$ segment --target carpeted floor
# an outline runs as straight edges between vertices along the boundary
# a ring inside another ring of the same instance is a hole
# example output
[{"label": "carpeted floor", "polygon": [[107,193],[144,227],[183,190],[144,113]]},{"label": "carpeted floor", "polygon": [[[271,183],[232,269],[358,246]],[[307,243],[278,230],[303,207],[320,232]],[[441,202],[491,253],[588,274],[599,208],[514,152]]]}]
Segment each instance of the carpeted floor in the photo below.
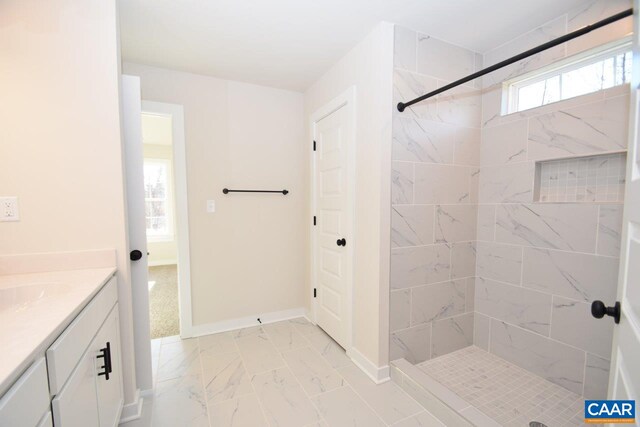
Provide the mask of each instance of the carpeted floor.
[{"label": "carpeted floor", "polygon": [[178,291],[177,282],[177,265],[166,265],[162,266],[149,267],[149,273],[148,280],[155,283],[149,291],[150,316],[151,334],[152,339],[176,335],[180,333],[179,326]]}]

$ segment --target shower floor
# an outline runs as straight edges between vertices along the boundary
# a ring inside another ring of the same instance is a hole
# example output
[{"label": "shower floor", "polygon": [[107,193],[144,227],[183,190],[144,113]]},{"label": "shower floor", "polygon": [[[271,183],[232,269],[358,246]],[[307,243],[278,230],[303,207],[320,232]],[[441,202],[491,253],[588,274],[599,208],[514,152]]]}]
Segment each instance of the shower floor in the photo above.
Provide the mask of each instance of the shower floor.
[{"label": "shower floor", "polygon": [[417,367],[433,379],[453,392],[462,399],[501,425],[522,427],[529,426],[530,421],[538,421],[550,427],[561,426],[583,425],[584,421],[583,409],[584,405],[583,397],[504,360],[475,346],[470,346],[443,356],[418,364]]}]

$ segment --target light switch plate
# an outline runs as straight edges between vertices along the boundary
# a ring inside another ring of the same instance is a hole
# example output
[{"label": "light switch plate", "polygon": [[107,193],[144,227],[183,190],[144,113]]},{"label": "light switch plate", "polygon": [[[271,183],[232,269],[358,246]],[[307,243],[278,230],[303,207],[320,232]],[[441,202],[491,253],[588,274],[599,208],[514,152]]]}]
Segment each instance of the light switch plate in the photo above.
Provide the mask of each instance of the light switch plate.
[{"label": "light switch plate", "polygon": [[4,222],[11,221],[19,221],[19,214],[18,201],[17,197],[0,197],[0,221]]},{"label": "light switch plate", "polygon": [[208,213],[214,213],[215,211],[215,201],[213,200],[207,200],[207,204],[206,209]]}]

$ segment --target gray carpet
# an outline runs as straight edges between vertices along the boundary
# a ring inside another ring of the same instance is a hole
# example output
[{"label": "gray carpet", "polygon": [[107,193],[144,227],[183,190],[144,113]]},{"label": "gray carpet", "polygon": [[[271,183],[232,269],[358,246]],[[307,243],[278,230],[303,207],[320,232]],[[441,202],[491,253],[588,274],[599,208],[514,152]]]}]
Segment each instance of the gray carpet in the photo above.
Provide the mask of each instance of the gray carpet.
[{"label": "gray carpet", "polygon": [[177,282],[177,265],[175,265],[149,267],[149,281],[156,281],[155,285],[150,289],[149,294],[151,337],[152,339],[176,335],[180,333],[179,326],[178,291]]}]

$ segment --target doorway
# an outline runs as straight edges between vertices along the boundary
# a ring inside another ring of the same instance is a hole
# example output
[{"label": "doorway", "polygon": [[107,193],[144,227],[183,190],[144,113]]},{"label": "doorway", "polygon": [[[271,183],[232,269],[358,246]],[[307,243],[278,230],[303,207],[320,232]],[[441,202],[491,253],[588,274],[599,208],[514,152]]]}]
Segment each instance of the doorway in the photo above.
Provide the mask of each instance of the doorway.
[{"label": "doorway", "polygon": [[143,101],[141,119],[142,126],[145,212],[148,264],[149,310],[151,339],[156,339],[179,335],[183,337],[190,336],[191,324],[191,308],[188,239],[188,232],[185,152],[182,107],[177,105]]},{"label": "doorway", "polygon": [[177,234],[175,224],[175,197],[172,137],[172,121],[170,116],[143,112],[141,118],[143,144],[146,236],[148,256],[148,272],[150,327],[151,339],[155,339],[177,335],[180,331],[179,320],[177,261]]},{"label": "doorway", "polygon": [[353,262],[354,245],[353,232],[355,189],[354,181],[355,135],[355,89],[352,88],[328,104],[313,115],[311,124],[314,144],[312,190],[313,194],[314,230],[312,241],[313,289],[313,299],[312,304],[315,322],[349,353],[352,341],[352,312]]}]

